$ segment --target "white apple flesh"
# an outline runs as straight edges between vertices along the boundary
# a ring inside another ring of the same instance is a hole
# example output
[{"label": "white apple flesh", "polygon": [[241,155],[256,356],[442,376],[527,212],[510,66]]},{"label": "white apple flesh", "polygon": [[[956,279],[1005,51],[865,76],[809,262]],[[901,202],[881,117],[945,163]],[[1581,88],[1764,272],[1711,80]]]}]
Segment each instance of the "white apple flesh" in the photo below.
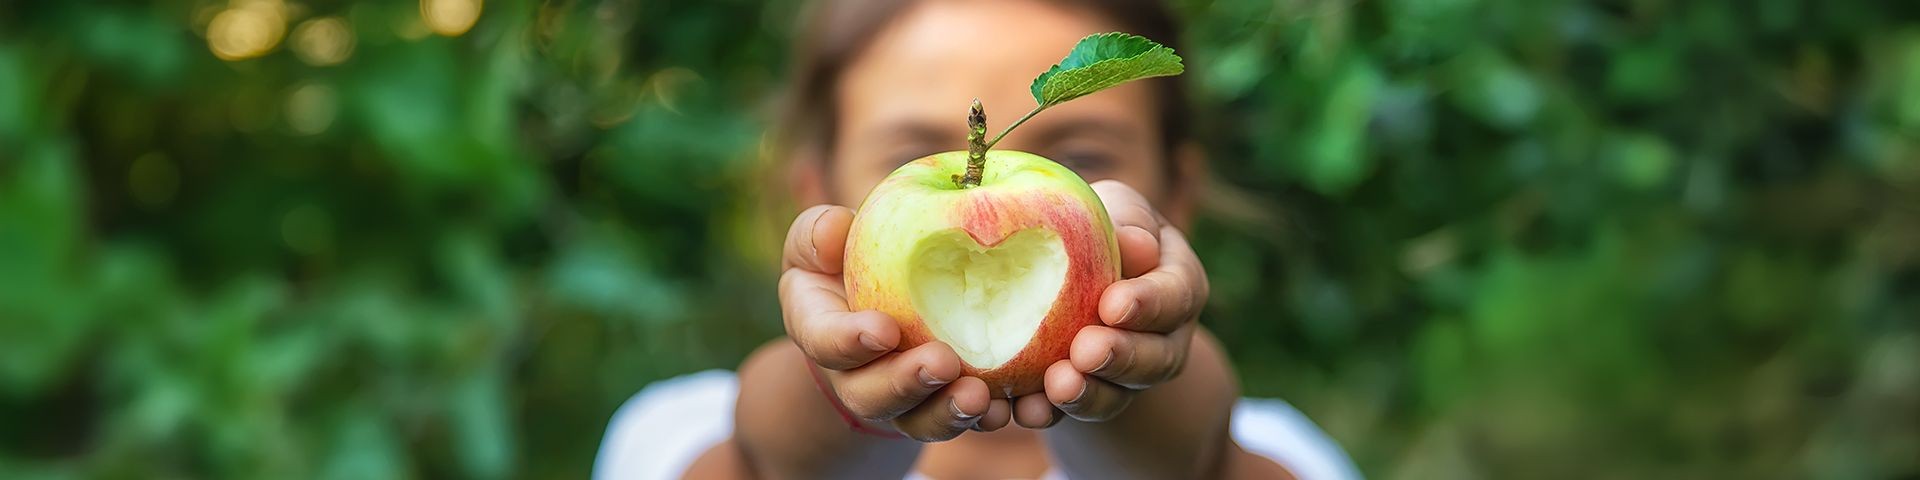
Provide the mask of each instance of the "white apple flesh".
[{"label": "white apple flesh", "polygon": [[1099,323],[1097,308],[1100,294],[1119,277],[1117,245],[1106,209],[1085,181],[1063,166],[1031,153],[995,150],[986,153],[986,164],[978,186],[962,189],[953,179],[966,171],[967,152],[947,152],[918,159],[899,168],[877,186],[859,209],[848,236],[844,278],[852,310],[875,310],[891,315],[902,326],[902,351],[934,340],[949,344],[965,364],[965,374],[985,380],[996,396],[1012,397],[1041,391],[1045,368],[1068,355],[1072,338],[1082,327]]}]

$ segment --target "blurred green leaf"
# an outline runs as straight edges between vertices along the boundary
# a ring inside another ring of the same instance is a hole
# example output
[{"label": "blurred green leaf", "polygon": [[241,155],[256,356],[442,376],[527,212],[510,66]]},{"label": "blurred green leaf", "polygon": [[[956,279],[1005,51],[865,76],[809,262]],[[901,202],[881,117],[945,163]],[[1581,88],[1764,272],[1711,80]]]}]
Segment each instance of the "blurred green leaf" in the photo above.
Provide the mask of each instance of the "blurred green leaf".
[{"label": "blurred green leaf", "polygon": [[[586,477],[610,412],[648,382],[692,371],[730,367],[781,330],[774,290],[778,236],[787,219],[786,158],[767,141],[767,108],[789,65],[796,2],[475,2],[480,16],[463,33],[427,28],[419,3],[257,2],[12,2],[0,7],[0,478]],[[1437,0],[1287,2],[1175,1],[1196,101],[1192,130],[1210,169],[1186,226],[1212,281],[1204,322],[1229,353],[1245,395],[1284,397],[1331,433],[1372,478],[1904,478],[1920,471],[1915,364],[1920,285],[1920,10],[1910,3],[1860,0],[1734,2]],[[246,58],[221,59],[215,44],[249,41]],[[244,33],[213,19],[250,8]],[[340,30],[304,28],[324,18],[342,21]]]},{"label": "blurred green leaf", "polygon": [[1316,120],[1303,141],[1298,171],[1312,188],[1321,193],[1338,197],[1353,188],[1371,171],[1373,158],[1368,151],[1369,128],[1373,117],[1373,110],[1383,83],[1379,73],[1371,64],[1363,60],[1354,60],[1340,75],[1321,106]]},{"label": "blurred green leaf", "polygon": [[465,475],[475,478],[499,478],[507,475],[514,462],[515,443],[512,438],[506,394],[500,373],[483,370],[459,382],[454,391],[448,411],[452,416],[452,435]]}]

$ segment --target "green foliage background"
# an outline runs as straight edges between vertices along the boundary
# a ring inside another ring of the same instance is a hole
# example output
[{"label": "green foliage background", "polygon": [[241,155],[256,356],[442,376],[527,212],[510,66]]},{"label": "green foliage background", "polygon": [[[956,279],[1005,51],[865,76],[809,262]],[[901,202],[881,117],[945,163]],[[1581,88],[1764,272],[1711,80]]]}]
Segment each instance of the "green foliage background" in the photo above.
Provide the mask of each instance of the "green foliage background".
[{"label": "green foliage background", "polygon": [[[0,2],[0,478],[581,477],[614,407],[653,379],[736,364],[753,346],[779,334],[771,268],[780,219],[767,217],[762,140],[767,96],[778,83],[796,3],[734,0],[489,2],[472,30],[454,38],[427,34],[417,2],[306,2],[287,7],[287,32],[309,19],[335,15],[351,26],[353,52],[338,66],[310,65],[291,38],[260,58],[224,62],[209,52],[206,25],[227,1]],[[1897,478],[1920,474],[1920,95],[1920,4],[1879,0],[1408,0],[1336,1],[1178,0],[1193,38],[1184,50],[1219,183],[1195,236],[1215,287],[1206,321],[1228,344],[1249,395],[1286,397],[1330,430],[1371,476],[1390,478]]]}]

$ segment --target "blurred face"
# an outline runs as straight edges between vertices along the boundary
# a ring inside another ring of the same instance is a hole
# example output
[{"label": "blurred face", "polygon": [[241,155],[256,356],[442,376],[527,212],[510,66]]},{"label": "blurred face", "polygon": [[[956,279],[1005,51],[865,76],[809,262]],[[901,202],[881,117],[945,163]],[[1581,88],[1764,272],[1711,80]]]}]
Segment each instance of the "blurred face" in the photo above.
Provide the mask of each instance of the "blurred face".
[{"label": "blurred face", "polygon": [[[881,32],[844,71],[836,90],[839,118],[825,191],[832,203],[856,207],[876,184],[899,165],[929,154],[965,149],[966,110],[975,97],[986,105],[989,139],[1035,106],[1028,89],[1032,79],[1061,59],[1082,36],[1120,29],[1094,13],[1032,0],[926,0],[911,8]],[[1134,82],[1050,108],[1005,138],[994,148],[1032,152],[1064,164],[1089,181],[1116,179],[1131,185],[1154,203],[1166,209],[1169,186],[1153,91],[1143,82]]]}]

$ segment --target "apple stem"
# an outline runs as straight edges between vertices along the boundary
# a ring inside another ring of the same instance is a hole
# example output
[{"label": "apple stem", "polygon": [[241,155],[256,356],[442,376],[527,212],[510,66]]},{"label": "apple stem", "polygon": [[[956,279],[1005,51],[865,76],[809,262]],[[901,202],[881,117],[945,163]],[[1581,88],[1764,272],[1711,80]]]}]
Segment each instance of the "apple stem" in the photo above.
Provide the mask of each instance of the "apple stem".
[{"label": "apple stem", "polygon": [[1013,130],[1035,116],[1046,108],[1046,105],[1041,105],[1030,111],[1010,125],[991,140],[986,143],[986,148],[990,148],[996,145],[1002,139]]},{"label": "apple stem", "polygon": [[968,147],[967,167],[964,176],[955,175],[955,181],[960,188],[969,188],[979,186],[982,180],[988,146],[984,141],[986,133],[984,108],[980,101],[976,99],[971,103],[968,119],[969,130],[967,135]]}]

